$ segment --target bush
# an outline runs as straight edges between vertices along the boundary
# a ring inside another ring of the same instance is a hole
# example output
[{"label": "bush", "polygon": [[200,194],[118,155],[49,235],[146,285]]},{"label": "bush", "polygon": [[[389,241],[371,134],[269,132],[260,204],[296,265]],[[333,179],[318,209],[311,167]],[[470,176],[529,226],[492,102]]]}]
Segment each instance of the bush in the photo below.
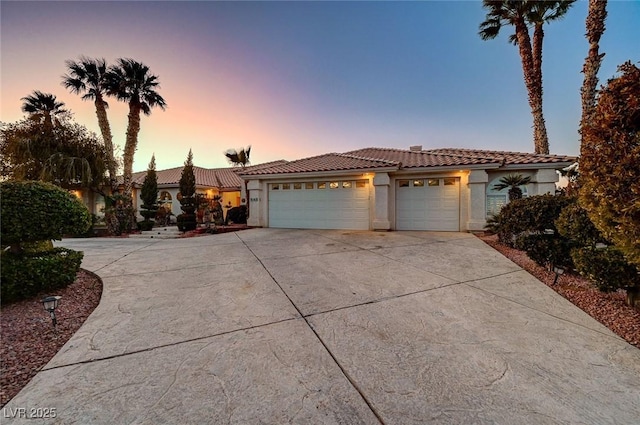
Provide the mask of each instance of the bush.
[{"label": "bush", "polygon": [[7,251],[1,253],[2,266],[0,270],[0,296],[3,304],[12,302],[32,297],[41,292],[54,290],[65,287],[74,281],[83,257],[83,253],[63,248],[55,248],[47,251],[15,253]]},{"label": "bush", "polygon": [[517,248],[525,251],[530,258],[538,264],[543,266],[547,265],[563,267],[564,269],[573,268],[573,264],[571,256],[571,251],[572,245],[570,240],[556,234],[530,234],[519,237],[517,243]]},{"label": "bush", "polygon": [[1,211],[0,215],[1,223],[1,237],[3,245],[11,245],[14,251],[19,251],[21,243],[26,242],[56,239],[60,239],[65,235],[81,234],[87,231],[91,223],[91,215],[85,206],[76,197],[64,190],[51,184],[35,181],[12,181],[0,183]]},{"label": "bush", "polygon": [[138,230],[144,231],[148,231],[152,230],[154,225],[154,221],[148,220],[137,221],[137,226]]},{"label": "bush", "polygon": [[559,233],[564,237],[571,240],[575,247],[584,247],[589,246],[594,247],[598,243],[606,242],[601,233],[595,226],[589,217],[585,209],[580,206],[576,201],[563,209],[555,223]]},{"label": "bush", "polygon": [[573,200],[567,197],[550,195],[539,195],[516,200],[511,202],[502,208],[500,212],[488,222],[488,229],[498,234],[499,240],[504,244],[514,247],[518,237],[524,234],[539,233],[544,233],[546,229],[556,230],[555,222],[563,208],[570,204]]},{"label": "bush", "polygon": [[604,249],[598,249],[590,247],[572,249],[571,254],[577,270],[582,275],[589,279],[603,292],[609,292],[621,289],[625,289],[631,292],[636,288],[640,287],[640,277],[638,274],[638,269],[633,265],[626,261],[624,255],[618,250],[611,247]]},{"label": "bush", "polygon": [[186,214],[181,214],[177,216],[177,225],[179,230],[184,232],[196,229],[197,225],[196,214],[188,214],[184,213]]},{"label": "bush", "polygon": [[640,267],[640,189],[640,107],[640,68],[629,61],[619,67],[620,76],[612,79],[600,90],[595,111],[581,130],[583,138],[580,155],[580,200],[595,225],[605,237],[622,250],[629,260]]}]

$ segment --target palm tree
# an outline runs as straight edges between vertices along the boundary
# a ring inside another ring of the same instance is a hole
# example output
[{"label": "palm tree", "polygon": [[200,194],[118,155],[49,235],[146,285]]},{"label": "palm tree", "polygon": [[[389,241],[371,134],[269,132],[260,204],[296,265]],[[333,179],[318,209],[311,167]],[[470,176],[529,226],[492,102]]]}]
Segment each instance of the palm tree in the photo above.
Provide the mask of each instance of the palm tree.
[{"label": "palm tree", "polygon": [[530,177],[524,177],[519,174],[510,174],[499,179],[499,183],[494,186],[493,190],[498,191],[509,188],[508,194],[510,202],[511,201],[522,198],[522,191],[519,187],[530,183],[531,179]]},{"label": "palm tree", "polygon": [[166,108],[166,103],[160,94],[156,91],[159,87],[158,77],[150,73],[149,67],[140,62],[127,58],[117,59],[117,64],[110,66],[105,77],[108,82],[108,94],[115,96],[120,101],[127,102],[129,106],[128,123],[126,135],[126,141],[123,156],[124,168],[123,172],[124,198],[132,204],[132,167],[140,129],[140,114],[150,115],[152,107]]},{"label": "palm tree", "polygon": [[247,164],[250,164],[250,156],[251,146],[248,146],[245,150],[245,148],[239,149],[241,150],[230,149],[225,152],[225,155],[231,164],[235,166],[240,166],[244,169]]},{"label": "palm tree", "polygon": [[[543,24],[560,18],[564,15],[575,0],[561,1],[539,1],[489,0],[483,0],[483,7],[487,10],[486,19],[481,23],[479,34],[483,40],[495,39],[504,25],[512,25],[515,29],[515,33],[509,37],[509,41],[518,46],[522,64],[524,79],[534,123],[534,145],[536,153],[549,154],[549,145],[542,105],[542,77],[541,66],[542,62]],[[530,25],[534,25],[534,40],[532,45],[529,30]]]},{"label": "palm tree", "polygon": [[107,116],[108,103],[103,99],[106,95],[106,80],[107,66],[104,59],[94,59],[81,56],[78,61],[67,60],[65,63],[70,73],[63,75],[62,85],[71,91],[72,93],[82,95],[82,100],[90,100],[94,102],[99,126],[108,158],[108,170],[111,192],[115,193],[117,190],[116,162],[114,156],[113,140],[109,122]]},{"label": "palm tree", "polygon": [[59,123],[58,117],[67,113],[68,111],[63,108],[65,104],[58,101],[55,95],[34,90],[33,94],[20,99],[24,102],[22,107],[22,111],[30,115],[30,118],[38,122],[43,122],[46,133],[52,131],[54,125]]},{"label": "palm tree", "polygon": [[584,143],[582,133],[582,128],[590,122],[590,119],[595,109],[595,100],[598,81],[597,75],[604,55],[599,53],[599,41],[605,30],[605,22],[607,15],[606,7],[607,5],[607,0],[589,0],[589,4],[588,15],[586,21],[586,37],[590,45],[588,54],[583,67],[584,78],[581,90],[582,110],[582,114],[580,126],[581,138],[581,150]]}]

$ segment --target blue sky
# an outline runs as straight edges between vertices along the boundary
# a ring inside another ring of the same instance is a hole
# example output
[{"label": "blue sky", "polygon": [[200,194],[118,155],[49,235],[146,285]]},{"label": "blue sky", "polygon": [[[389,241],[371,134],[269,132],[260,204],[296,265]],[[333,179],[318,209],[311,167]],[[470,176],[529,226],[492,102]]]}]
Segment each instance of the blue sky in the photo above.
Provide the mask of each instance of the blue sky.
[{"label": "blue sky", "polygon": [[[1,2],[1,121],[8,122],[22,118],[20,98],[36,89],[56,94],[74,113],[77,121],[98,132],[93,105],[68,92],[59,84],[65,61],[83,54],[112,62],[118,57],[131,57],[148,64],[161,81],[161,92],[169,106],[166,111],[154,110],[150,117],[143,117],[134,170],[144,170],[153,152],[160,169],[182,165],[190,148],[194,151],[194,164],[205,167],[226,166],[223,150],[251,145],[253,163],[283,158],[289,160],[330,152],[339,152],[371,146],[407,148],[418,143],[426,148],[453,147],[533,151],[532,124],[517,48],[507,43],[510,27],[496,40],[483,42],[476,34],[485,14],[480,1],[357,2]],[[587,2],[578,1],[563,20],[547,26],[543,57],[544,109],[552,153],[577,154],[579,150],[577,129],[580,113],[581,70],[588,46],[584,37]],[[606,54],[600,74],[601,83],[615,74],[617,65],[627,60],[640,61],[640,2],[612,1],[601,48]],[[116,143],[124,146],[127,107],[112,100],[109,112]]]}]

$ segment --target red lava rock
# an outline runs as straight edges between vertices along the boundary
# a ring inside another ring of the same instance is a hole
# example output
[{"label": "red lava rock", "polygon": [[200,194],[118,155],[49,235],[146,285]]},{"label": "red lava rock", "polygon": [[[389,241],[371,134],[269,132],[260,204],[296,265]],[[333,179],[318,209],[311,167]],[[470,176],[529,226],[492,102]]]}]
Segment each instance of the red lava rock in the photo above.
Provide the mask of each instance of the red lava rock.
[{"label": "red lava rock", "polygon": [[482,240],[551,288],[632,345],[640,348],[640,311],[627,305],[625,301],[625,292],[621,290],[616,292],[606,293],[600,291],[587,279],[577,274],[567,272],[559,277],[556,285],[552,285],[556,274],[537,264],[527,256],[525,252],[500,244],[495,234],[491,236],[477,236]]},{"label": "red lava rock", "polygon": [[102,281],[94,274],[81,269],[77,274],[75,282],[65,288],[55,291],[55,295],[62,296],[56,314],[58,325],[54,331],[49,314],[44,310],[40,301],[44,296],[53,294],[40,294],[34,298],[2,306],[0,313],[1,342],[0,351],[0,407],[4,405],[20,391],[32,378],[62,347],[80,327],[98,305],[102,292]]}]

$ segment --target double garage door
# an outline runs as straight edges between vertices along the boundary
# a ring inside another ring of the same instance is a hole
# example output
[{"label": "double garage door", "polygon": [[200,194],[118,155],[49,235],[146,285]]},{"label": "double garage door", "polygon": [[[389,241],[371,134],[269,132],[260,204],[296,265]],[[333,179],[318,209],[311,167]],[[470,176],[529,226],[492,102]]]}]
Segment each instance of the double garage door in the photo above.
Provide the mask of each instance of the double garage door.
[{"label": "double garage door", "polygon": [[335,180],[333,181],[320,181],[277,183],[269,184],[268,192],[269,227],[282,228],[332,229],[369,230],[369,201],[370,185],[368,180]]},{"label": "double garage door", "polygon": [[402,179],[396,180],[396,230],[402,230],[459,231],[460,191],[460,182],[458,178],[425,178],[423,179]]},{"label": "double garage door", "polygon": [[[291,182],[269,184],[268,195],[269,227],[278,228],[328,229],[370,230],[370,184],[368,180],[335,180],[329,181]],[[460,231],[460,182],[458,178],[423,178],[421,179],[396,179],[396,230]]]}]

